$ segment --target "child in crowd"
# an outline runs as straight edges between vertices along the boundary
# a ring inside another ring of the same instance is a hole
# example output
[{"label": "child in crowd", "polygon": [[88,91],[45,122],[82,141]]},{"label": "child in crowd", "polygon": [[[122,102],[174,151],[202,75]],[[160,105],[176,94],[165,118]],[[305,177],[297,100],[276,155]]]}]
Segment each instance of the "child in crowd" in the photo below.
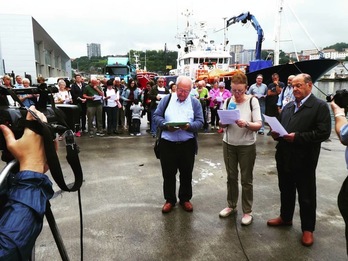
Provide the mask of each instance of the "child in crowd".
[{"label": "child in crowd", "polygon": [[140,136],[141,135],[140,131],[140,127],[141,121],[142,112],[144,109],[144,108],[140,102],[136,99],[131,106],[130,109],[132,112],[132,120],[131,125],[132,123],[132,130],[134,131],[129,134],[133,136],[135,136],[133,135]]}]

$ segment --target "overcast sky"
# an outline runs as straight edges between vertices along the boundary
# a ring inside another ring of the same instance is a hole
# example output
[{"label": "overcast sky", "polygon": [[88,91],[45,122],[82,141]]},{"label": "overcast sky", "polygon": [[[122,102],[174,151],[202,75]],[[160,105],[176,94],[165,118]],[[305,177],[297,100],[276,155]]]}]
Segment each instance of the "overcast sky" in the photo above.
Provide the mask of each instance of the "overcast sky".
[{"label": "overcast sky", "polygon": [[[248,11],[255,16],[264,31],[263,49],[274,49],[274,31],[277,8],[279,0],[246,0],[242,1],[228,0],[199,1],[187,0],[178,0],[170,1],[156,0],[142,1],[138,0],[130,1],[104,0],[105,1],[86,0],[82,1],[64,0],[49,2],[42,0],[29,1],[23,0],[12,0],[8,3],[0,6],[0,13],[27,14],[32,16],[61,47],[71,58],[87,56],[86,43],[100,43],[102,56],[120,54],[125,54],[131,49],[143,51],[163,49],[166,42],[169,50],[176,51],[179,41],[175,36],[184,29],[186,18],[180,14],[186,9],[192,11],[195,21],[206,21],[210,29],[208,33],[217,43],[223,41],[224,36],[223,32],[224,20]],[[340,0],[320,1],[316,0],[283,0],[284,9],[282,19],[282,37],[281,49],[288,52],[297,50],[321,48],[340,42],[348,42],[348,25],[347,20],[348,0]],[[244,25],[237,23],[228,28],[226,36],[231,44],[243,44],[245,49],[254,49],[257,36],[256,32],[250,23]]]}]

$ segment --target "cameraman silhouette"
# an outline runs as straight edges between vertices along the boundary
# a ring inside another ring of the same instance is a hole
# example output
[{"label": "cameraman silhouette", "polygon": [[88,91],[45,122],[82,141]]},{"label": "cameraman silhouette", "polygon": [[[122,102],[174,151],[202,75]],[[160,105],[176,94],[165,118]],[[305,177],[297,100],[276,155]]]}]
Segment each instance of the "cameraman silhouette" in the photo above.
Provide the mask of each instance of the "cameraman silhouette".
[{"label": "cameraman silhouette", "polygon": [[[16,140],[12,131],[6,125],[0,125],[0,128],[5,138],[8,151],[19,161],[19,172],[9,176],[7,180],[9,184],[5,195],[7,199],[4,205],[0,210],[0,260],[28,260],[36,240],[42,229],[43,218],[46,208],[46,204],[53,195],[52,183],[44,173],[48,170],[45,153],[43,137],[37,134],[28,128],[25,128],[24,132],[21,138]],[[45,115],[36,110],[33,105],[29,108],[43,121],[47,121]],[[28,112],[26,118],[28,121],[35,120],[31,113]]]},{"label": "cameraman silhouette", "polygon": [[[335,120],[335,130],[338,137],[343,145],[348,146],[348,122],[346,116],[345,109],[340,107],[333,100],[331,103],[331,107],[334,114]],[[348,176],[344,181],[338,195],[338,206],[342,216],[345,222],[345,232],[346,240],[347,256],[348,254]],[[348,169],[348,147],[346,147],[345,154],[345,159]]]}]

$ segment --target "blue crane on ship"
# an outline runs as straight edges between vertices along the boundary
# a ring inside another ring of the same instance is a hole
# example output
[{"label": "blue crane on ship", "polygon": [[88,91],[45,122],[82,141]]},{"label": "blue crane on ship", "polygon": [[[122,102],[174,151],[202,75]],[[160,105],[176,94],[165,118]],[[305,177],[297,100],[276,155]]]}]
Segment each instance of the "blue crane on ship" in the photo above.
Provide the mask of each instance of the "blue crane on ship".
[{"label": "blue crane on ship", "polygon": [[230,27],[229,26],[238,22],[245,24],[249,21],[250,21],[252,25],[257,32],[258,38],[256,44],[255,52],[255,56],[256,60],[261,60],[261,49],[264,38],[263,30],[260,25],[256,19],[254,15],[250,14],[250,12],[246,12],[248,13],[243,13],[238,16],[235,16],[227,20],[227,22],[226,27]]}]

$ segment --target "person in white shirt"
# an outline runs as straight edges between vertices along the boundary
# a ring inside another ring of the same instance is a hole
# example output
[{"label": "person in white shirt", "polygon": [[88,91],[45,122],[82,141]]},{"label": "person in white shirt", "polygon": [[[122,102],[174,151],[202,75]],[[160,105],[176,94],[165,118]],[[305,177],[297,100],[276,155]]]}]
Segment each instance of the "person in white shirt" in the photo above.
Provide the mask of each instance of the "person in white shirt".
[{"label": "person in white shirt", "polygon": [[58,82],[58,86],[59,90],[57,94],[56,92],[54,95],[54,102],[57,104],[72,104],[72,98],[70,92],[69,93],[66,89],[66,82],[63,80],[59,80]]},{"label": "person in white shirt", "polygon": [[277,104],[279,113],[280,114],[282,109],[283,109],[286,104],[295,100],[295,98],[293,94],[293,90],[292,83],[293,78],[295,78],[295,75],[290,75],[288,78],[287,82],[287,86],[283,88],[279,96]]},{"label": "person in white shirt", "polygon": [[257,98],[259,102],[260,106],[262,121],[262,126],[258,133],[259,134],[263,135],[264,133],[264,125],[265,120],[263,114],[265,114],[265,99],[267,95],[267,91],[268,89],[267,85],[263,83],[263,76],[262,74],[258,74],[256,78],[256,83],[252,84],[248,90],[247,94],[250,94]]},{"label": "person in white shirt", "polygon": [[14,86],[14,88],[23,88],[23,85],[22,78],[23,80],[22,76],[18,75],[17,74],[15,78],[16,82]]},{"label": "person in white shirt", "polygon": [[141,135],[140,131],[140,127],[141,121],[142,112],[144,109],[144,108],[141,103],[137,100],[134,100],[134,102],[131,106],[130,109],[132,112],[132,127],[133,133],[130,133],[130,135],[135,136],[133,135],[139,136]]},{"label": "person in white shirt", "polygon": [[119,94],[118,90],[114,88],[113,84],[113,80],[108,80],[106,84],[108,86],[107,87],[104,91],[105,96],[104,101],[104,108],[106,112],[107,118],[107,134],[110,135],[113,133],[116,134],[117,132],[117,126],[118,118],[117,120],[118,110],[118,106],[121,105],[119,101]]}]

